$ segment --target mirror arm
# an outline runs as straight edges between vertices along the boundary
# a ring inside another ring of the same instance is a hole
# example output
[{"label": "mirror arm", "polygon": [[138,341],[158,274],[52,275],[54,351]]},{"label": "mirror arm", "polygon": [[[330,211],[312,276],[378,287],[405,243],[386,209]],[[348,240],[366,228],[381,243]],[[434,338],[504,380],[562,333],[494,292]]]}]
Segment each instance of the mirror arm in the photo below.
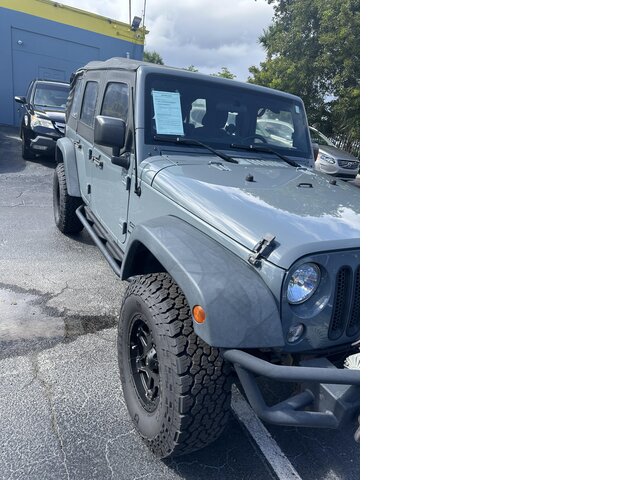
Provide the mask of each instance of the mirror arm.
[{"label": "mirror arm", "polygon": [[[112,164],[116,165],[128,170],[130,166],[130,156],[129,152],[126,152],[122,155],[113,155],[111,156],[111,160]],[[117,151],[114,147],[114,153]]]}]

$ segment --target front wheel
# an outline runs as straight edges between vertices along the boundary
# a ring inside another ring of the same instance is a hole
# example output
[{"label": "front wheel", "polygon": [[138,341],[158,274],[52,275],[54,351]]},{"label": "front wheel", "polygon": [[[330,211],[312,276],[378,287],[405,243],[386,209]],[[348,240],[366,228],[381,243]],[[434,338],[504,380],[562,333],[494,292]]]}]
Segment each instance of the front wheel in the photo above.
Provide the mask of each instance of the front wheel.
[{"label": "front wheel", "polygon": [[137,277],[128,287],[122,305],[118,330],[118,353],[119,369],[125,403],[137,430],[153,453],[160,458],[179,456],[202,448],[218,438],[226,426],[229,417],[231,389],[231,367],[222,358],[221,352],[207,344],[194,333],[190,308],[182,291],[167,273],[157,273]]}]

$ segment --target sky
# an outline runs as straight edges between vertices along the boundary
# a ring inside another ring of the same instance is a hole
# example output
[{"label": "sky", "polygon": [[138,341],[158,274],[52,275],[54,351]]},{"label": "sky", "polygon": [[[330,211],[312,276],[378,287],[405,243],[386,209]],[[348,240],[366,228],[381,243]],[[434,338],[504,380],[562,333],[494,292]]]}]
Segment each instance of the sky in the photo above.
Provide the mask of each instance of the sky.
[{"label": "sky", "polygon": [[[146,7],[145,25],[150,32],[146,40],[145,51],[158,51],[166,65],[181,67],[193,65],[202,73],[218,73],[224,65],[241,80],[246,80],[249,75],[248,68],[253,65],[257,65],[266,58],[265,51],[258,42],[258,38],[271,23],[274,9],[264,0],[147,0]],[[129,17],[129,0],[103,0],[99,2],[92,0],[61,0],[64,4],[128,23]],[[131,16],[142,16],[145,0],[131,0]]]}]

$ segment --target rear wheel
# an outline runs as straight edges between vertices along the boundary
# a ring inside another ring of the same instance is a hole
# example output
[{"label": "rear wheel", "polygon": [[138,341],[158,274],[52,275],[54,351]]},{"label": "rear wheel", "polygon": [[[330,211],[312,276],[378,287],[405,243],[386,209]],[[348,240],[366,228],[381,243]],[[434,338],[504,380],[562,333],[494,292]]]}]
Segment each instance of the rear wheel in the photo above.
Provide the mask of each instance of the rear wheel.
[{"label": "rear wheel", "polygon": [[67,188],[66,176],[63,162],[59,163],[56,167],[53,180],[53,200],[54,220],[56,225],[61,232],[65,234],[74,234],[79,232],[84,228],[75,212],[83,203],[81,198],[69,195]]},{"label": "rear wheel", "polygon": [[158,273],[138,277],[128,287],[122,304],[118,332],[118,355],[120,376],[126,405],[137,430],[153,453],[160,458],[179,456],[202,448],[219,437],[228,422],[230,406],[231,368],[222,358],[221,352],[207,344],[194,333],[190,308],[182,291],[167,273]]}]

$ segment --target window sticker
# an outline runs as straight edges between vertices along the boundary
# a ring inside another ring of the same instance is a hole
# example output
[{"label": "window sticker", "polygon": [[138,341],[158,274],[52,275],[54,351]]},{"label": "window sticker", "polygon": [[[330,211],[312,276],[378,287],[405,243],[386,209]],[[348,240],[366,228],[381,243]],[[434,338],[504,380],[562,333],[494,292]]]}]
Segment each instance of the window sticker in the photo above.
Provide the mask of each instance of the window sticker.
[{"label": "window sticker", "polygon": [[180,99],[180,92],[169,92],[152,90],[153,103],[155,115],[154,115],[157,134],[177,135],[184,136]]}]

